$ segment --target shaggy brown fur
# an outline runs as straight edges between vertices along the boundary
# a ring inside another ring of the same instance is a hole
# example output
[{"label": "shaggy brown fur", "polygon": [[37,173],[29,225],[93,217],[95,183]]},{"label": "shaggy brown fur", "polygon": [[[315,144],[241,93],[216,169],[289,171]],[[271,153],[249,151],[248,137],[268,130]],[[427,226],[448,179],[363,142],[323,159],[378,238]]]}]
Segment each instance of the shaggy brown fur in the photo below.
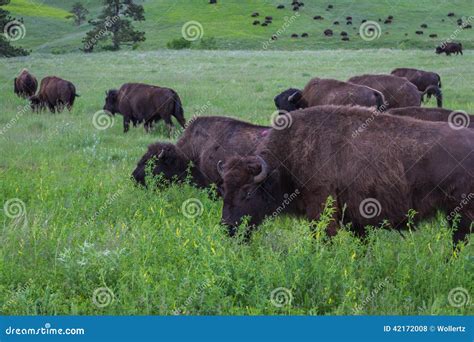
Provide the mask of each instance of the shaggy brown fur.
[{"label": "shaggy brown fur", "polygon": [[[439,74],[433,72],[429,72],[417,69],[407,68],[397,68],[392,70],[391,74],[399,77],[403,77],[407,79],[417,87],[419,91],[424,92],[429,86],[434,85],[441,88],[441,79]],[[428,98],[430,98],[432,94],[428,94]]]},{"label": "shaggy brown fur", "polygon": [[389,114],[401,116],[406,116],[426,121],[432,121],[451,122],[452,124],[456,124],[456,116],[459,115],[459,121],[458,126],[462,125],[469,128],[474,128],[474,116],[470,116],[468,113],[440,108],[414,107],[405,107],[401,108],[394,108],[389,110],[388,113]]},{"label": "shaggy brown fur", "polygon": [[173,89],[138,83],[126,83],[118,90],[113,89],[106,92],[105,104],[103,109],[110,112],[113,116],[117,113],[123,115],[123,119],[124,133],[129,130],[130,122],[135,126],[139,123],[144,122],[145,130],[148,131],[152,128],[153,123],[162,119],[166,122],[170,136],[173,125],[170,117],[174,116],[182,127],[185,128],[185,122],[182,105],[180,98]]},{"label": "shaggy brown fur", "polygon": [[31,106],[34,111],[38,111],[43,109],[46,107],[53,113],[57,111],[60,112],[66,107],[70,111],[74,103],[75,98],[80,96],[76,92],[75,86],[71,82],[55,76],[50,76],[42,79],[40,85],[39,93],[30,97]]},{"label": "shaggy brown fur", "polygon": [[425,91],[420,92],[416,86],[405,78],[392,75],[367,75],[356,76],[349,79],[348,82],[368,86],[381,92],[384,96],[389,108],[394,108],[416,106],[420,106],[423,98],[425,94],[436,96],[438,107],[442,107],[442,95],[438,86],[434,85],[427,87]]},{"label": "shaggy brown fur", "polygon": [[463,48],[461,43],[447,43],[437,47],[435,53],[436,51],[436,54],[446,53],[447,56],[450,56],[452,54],[459,54],[463,55],[463,51],[462,53]]},{"label": "shaggy brown fur", "polygon": [[259,126],[226,117],[198,117],[191,121],[176,145],[165,143],[156,143],[149,146],[148,150],[139,162],[132,175],[135,180],[145,186],[146,166],[149,160],[154,159],[152,170],[153,175],[163,174],[164,178],[171,181],[174,177],[179,181],[183,181],[187,174],[188,165],[192,162],[191,175],[193,183],[200,187],[205,187],[213,183],[220,185],[222,180],[217,167],[219,160],[225,161],[229,158],[235,156],[245,156],[254,152],[259,143],[268,131],[270,127]]},{"label": "shaggy brown fur", "polygon": [[288,111],[320,105],[345,105],[352,106],[357,105],[369,107],[373,106],[379,108],[383,105],[384,99],[383,95],[377,90],[367,87],[331,79],[312,78],[302,91],[296,90],[292,95],[287,96],[290,89],[275,97],[275,103],[278,109],[283,109]]},{"label": "shaggy brown fur", "polygon": [[14,92],[17,96],[25,98],[29,97],[35,94],[38,86],[37,78],[31,74],[27,69],[23,69],[18,76],[14,80]]},{"label": "shaggy brown fur", "polygon": [[[336,234],[340,220],[351,223],[357,233],[363,235],[365,225],[377,225],[386,219],[394,229],[404,229],[406,225],[406,215],[410,209],[416,210],[416,220],[432,218],[439,209],[446,214],[456,212],[462,216],[459,228],[452,239],[456,242],[465,237],[474,218],[474,200],[461,205],[466,196],[474,197],[474,132],[468,129],[454,130],[444,123],[429,122],[383,114],[370,122],[372,115],[370,110],[360,107],[319,106],[291,113],[293,121],[289,128],[282,130],[272,129],[253,157],[230,159],[224,166],[224,202],[222,218],[224,223],[229,225],[231,234],[244,215],[251,215],[250,224],[258,225],[266,216],[272,215],[290,194],[301,193],[285,208],[286,212],[302,215],[311,220],[318,220],[329,195],[335,200],[336,211],[333,224],[328,228],[328,235]],[[380,204],[375,213],[363,206],[366,199]],[[361,133],[354,137],[353,133],[361,127],[366,127]]]}]

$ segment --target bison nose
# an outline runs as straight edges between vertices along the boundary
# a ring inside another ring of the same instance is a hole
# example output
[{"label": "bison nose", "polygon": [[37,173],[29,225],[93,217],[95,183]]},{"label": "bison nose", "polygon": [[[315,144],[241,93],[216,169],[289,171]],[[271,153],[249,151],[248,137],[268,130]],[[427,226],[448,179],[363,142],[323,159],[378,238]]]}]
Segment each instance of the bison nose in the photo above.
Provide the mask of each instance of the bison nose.
[{"label": "bison nose", "polygon": [[136,168],[133,172],[131,176],[132,179],[136,181],[136,183],[140,184],[144,186],[146,186],[144,172],[140,168]]}]

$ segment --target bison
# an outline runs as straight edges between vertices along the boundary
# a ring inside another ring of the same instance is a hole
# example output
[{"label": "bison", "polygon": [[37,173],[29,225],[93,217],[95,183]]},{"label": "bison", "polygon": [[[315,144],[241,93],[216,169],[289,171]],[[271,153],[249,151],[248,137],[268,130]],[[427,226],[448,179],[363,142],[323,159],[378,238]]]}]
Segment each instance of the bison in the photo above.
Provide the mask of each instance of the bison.
[{"label": "bison", "polygon": [[219,160],[225,160],[232,156],[245,156],[252,153],[269,130],[269,127],[255,125],[227,117],[209,117],[204,116],[193,119],[187,126],[182,136],[175,145],[168,143],[156,143],[149,146],[147,151],[138,163],[132,175],[136,182],[146,186],[146,166],[151,163],[152,176],[162,174],[165,180],[182,182],[186,179],[188,167],[192,182],[199,187],[206,187],[213,183],[219,186],[222,182],[217,166]]},{"label": "bison", "polygon": [[405,78],[392,75],[377,74],[377,75],[367,75],[356,76],[349,79],[348,82],[354,83],[370,87],[379,91],[383,94],[387,103],[386,109],[392,108],[416,106],[420,106],[425,94],[436,96],[437,101],[437,106],[442,108],[442,93],[438,86],[434,85],[429,86],[421,93],[416,86]]},{"label": "bison", "polygon": [[333,104],[334,105],[347,105],[351,106],[356,105],[371,107],[373,106],[379,108],[384,104],[384,96],[378,91],[368,87],[349,83],[331,79],[326,79],[314,78],[308,82],[303,91],[297,89],[292,94],[288,95],[293,88],[286,90],[274,98],[275,105],[279,109],[289,111],[313,106]]},{"label": "bison", "polygon": [[164,120],[167,126],[170,136],[173,125],[170,116],[174,116],[182,127],[185,128],[185,122],[181,100],[177,93],[173,89],[138,83],[126,83],[121,86],[119,90],[113,89],[106,92],[105,104],[103,109],[114,115],[117,113],[123,115],[123,121],[124,133],[128,132],[131,121],[135,125],[144,121],[145,131],[149,131],[154,121]]},{"label": "bison", "polygon": [[38,86],[37,78],[31,74],[27,69],[23,69],[20,73],[14,80],[14,93],[20,97],[27,98],[35,94]]},{"label": "bison", "polygon": [[53,113],[57,111],[60,112],[66,107],[70,111],[75,101],[75,98],[81,96],[76,93],[76,89],[73,83],[55,76],[49,76],[42,79],[40,84],[40,88],[37,94],[29,97],[31,108],[35,111],[40,111],[47,107]]},{"label": "bison", "polygon": [[[413,208],[415,222],[434,217],[439,210],[446,214],[449,222],[460,215],[459,225],[453,236],[453,241],[457,243],[470,233],[470,226],[474,217],[474,177],[471,172],[474,167],[474,132],[468,129],[454,130],[444,123],[428,122],[384,114],[367,124],[367,120],[372,116],[371,110],[361,107],[335,106],[318,106],[291,113],[292,124],[285,129],[272,129],[253,155],[242,158],[229,158],[221,170],[224,194],[223,199],[222,222],[226,225],[231,236],[236,233],[236,227],[242,223],[242,218],[247,217],[251,228],[258,225],[266,218],[283,212],[305,217],[310,220],[319,220],[328,199],[332,198],[334,211],[329,214],[333,219],[326,229],[329,236],[335,235],[339,229],[339,222],[346,224],[351,222],[350,228],[358,235],[364,236],[366,225],[389,227],[399,230],[407,228],[407,213]],[[354,135],[361,127],[365,128],[358,135]]]},{"label": "bison", "polygon": [[[438,73],[433,72],[429,72],[417,69],[407,68],[397,68],[392,70],[391,74],[399,77],[403,77],[407,79],[417,87],[419,91],[424,92],[429,86],[434,85],[440,88],[442,87],[441,83],[441,79]],[[431,98],[431,94],[432,93],[428,94],[428,98]]]},{"label": "bison", "polygon": [[467,127],[473,129],[474,129],[474,119],[467,113],[463,111],[457,110],[452,110],[440,108],[414,107],[404,107],[400,108],[394,108],[387,111],[388,114],[402,116],[406,116],[426,121],[447,122],[451,124],[453,128]]},{"label": "bison", "polygon": [[456,54],[456,55],[460,53],[462,55],[463,55],[462,48],[462,44],[460,43],[445,43],[440,46],[436,47],[436,51],[435,49],[436,54],[446,53],[447,57],[451,55],[451,53]]}]

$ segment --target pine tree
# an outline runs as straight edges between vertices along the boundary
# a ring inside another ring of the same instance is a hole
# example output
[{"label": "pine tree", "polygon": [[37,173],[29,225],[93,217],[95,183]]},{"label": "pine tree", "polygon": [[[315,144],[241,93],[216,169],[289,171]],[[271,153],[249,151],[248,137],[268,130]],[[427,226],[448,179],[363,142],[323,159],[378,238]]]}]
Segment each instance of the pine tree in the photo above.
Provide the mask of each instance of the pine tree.
[{"label": "pine tree", "polygon": [[80,2],[76,2],[72,7],[71,11],[69,12],[73,15],[67,17],[70,18],[74,18],[74,21],[75,25],[79,26],[80,25],[86,20],[86,16],[89,12]]},{"label": "pine tree", "polygon": [[[0,57],[9,57],[29,55],[28,51],[22,48],[12,46],[6,36],[2,33],[0,36]],[[10,0],[0,0],[0,29],[3,31],[10,24],[17,19],[10,17],[10,16],[8,11],[1,8],[1,6],[5,6],[5,5],[9,4]],[[15,29],[22,30],[21,26]],[[21,23],[21,19],[17,22]]]},{"label": "pine tree", "polygon": [[104,7],[97,19],[88,21],[94,27],[88,32],[83,40],[85,52],[91,52],[98,42],[110,39],[113,44],[107,49],[115,50],[119,50],[122,45],[134,45],[145,40],[145,32],[141,32],[134,29],[131,21],[141,21],[145,20],[143,6],[135,4],[132,0],[103,0]]}]

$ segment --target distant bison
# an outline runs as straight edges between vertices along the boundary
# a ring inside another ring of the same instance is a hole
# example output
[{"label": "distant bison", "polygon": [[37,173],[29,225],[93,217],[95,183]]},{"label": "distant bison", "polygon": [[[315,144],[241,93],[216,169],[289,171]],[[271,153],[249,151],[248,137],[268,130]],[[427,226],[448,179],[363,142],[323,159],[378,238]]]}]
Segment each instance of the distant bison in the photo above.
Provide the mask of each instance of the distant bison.
[{"label": "distant bison", "polygon": [[324,19],[321,15],[317,15],[312,18],[315,20],[323,20]]},{"label": "distant bison", "polygon": [[438,86],[434,85],[428,86],[425,91],[420,92],[416,86],[405,78],[392,75],[386,75],[382,74],[378,75],[367,75],[356,76],[349,79],[348,82],[362,85],[370,87],[379,91],[384,95],[387,104],[386,109],[391,108],[417,106],[421,105],[424,95],[433,95],[436,97],[438,107],[442,107],[442,93]]},{"label": "distant bison", "polygon": [[268,132],[269,127],[255,125],[227,117],[210,117],[202,116],[194,119],[186,128],[182,136],[175,145],[168,143],[156,143],[149,146],[147,151],[139,161],[132,175],[136,182],[146,186],[146,168],[150,167],[151,175],[155,176],[162,174],[165,180],[182,182],[187,178],[189,169],[192,182],[199,187],[206,187],[213,183],[220,186],[222,182],[218,168],[219,160],[224,161],[233,156],[245,156],[251,154]]},{"label": "distant bison", "polygon": [[302,33],[301,37],[305,38],[309,37],[308,33]]},{"label": "distant bison", "polygon": [[333,31],[331,29],[327,29],[324,31],[324,35],[329,37],[333,35]]},{"label": "distant bison", "polygon": [[31,96],[35,94],[38,86],[37,78],[31,74],[27,69],[23,69],[20,73],[14,80],[14,92],[17,96],[26,98]]},{"label": "distant bison", "polygon": [[56,112],[61,112],[65,107],[70,111],[74,103],[75,98],[80,96],[76,92],[75,86],[69,81],[54,76],[50,76],[42,79],[40,84],[40,88],[38,94],[34,95],[29,98],[33,111],[40,111],[47,107],[52,113]]},{"label": "distant bison", "polygon": [[451,55],[452,53],[457,55],[457,54],[461,53],[459,54],[463,55],[462,48],[462,44],[460,43],[444,43],[440,46],[436,47],[436,51],[435,49],[436,54],[446,53],[447,56]]},{"label": "distant bison", "polygon": [[145,130],[149,131],[154,121],[164,120],[168,128],[170,135],[173,125],[171,119],[172,115],[176,118],[180,125],[184,128],[185,122],[181,100],[177,93],[173,89],[138,83],[125,83],[119,90],[113,89],[106,92],[106,97],[103,109],[109,112],[113,115],[117,113],[123,115],[123,119],[124,133],[128,131],[131,122],[135,125],[144,121]]},{"label": "distant bison", "polygon": [[[399,68],[392,70],[391,74],[399,77],[403,77],[407,79],[417,87],[419,91],[424,92],[429,86],[434,85],[441,88],[441,79],[438,73],[433,72],[429,72],[417,69],[409,68]],[[431,98],[431,93],[429,93],[427,98]]]},{"label": "distant bison", "polygon": [[289,90],[287,90],[275,97],[274,101],[277,108],[288,111],[315,106],[332,104],[335,105],[343,105],[352,106],[356,105],[380,108],[384,102],[384,96],[378,91],[368,87],[349,83],[331,79],[326,79],[314,78],[308,82],[303,91],[297,90],[288,96]]},{"label": "distant bison", "polygon": [[[474,170],[474,132],[467,129],[453,130],[443,123],[428,122],[382,114],[368,124],[367,120],[373,116],[372,111],[361,107],[333,106],[318,106],[291,113],[292,124],[285,129],[272,129],[253,155],[242,158],[230,158],[225,162],[222,172],[224,187],[222,222],[227,226],[229,235],[233,237],[245,216],[250,227],[256,227],[267,217],[286,213],[304,217],[312,221],[321,220],[329,196],[334,210],[325,212],[329,215],[326,231],[329,236],[334,236],[340,230],[340,224],[350,224],[350,229],[360,236],[365,236],[365,226],[381,226],[398,230],[407,229],[408,214],[411,209],[416,213],[414,222],[435,217],[439,210],[447,215],[448,222],[452,223],[457,213],[461,217],[453,236],[453,242],[462,241],[471,231],[470,227],[474,218],[474,202],[464,199],[474,193],[474,176],[465,170]],[[365,129],[354,137],[361,126]]]},{"label": "distant bison", "polygon": [[463,111],[457,110],[452,110],[440,108],[416,107],[404,107],[400,108],[394,108],[387,111],[387,113],[393,115],[411,117],[416,119],[425,121],[446,122],[450,123],[454,128],[459,128],[463,127],[467,128],[474,129],[474,117],[467,113]]}]

